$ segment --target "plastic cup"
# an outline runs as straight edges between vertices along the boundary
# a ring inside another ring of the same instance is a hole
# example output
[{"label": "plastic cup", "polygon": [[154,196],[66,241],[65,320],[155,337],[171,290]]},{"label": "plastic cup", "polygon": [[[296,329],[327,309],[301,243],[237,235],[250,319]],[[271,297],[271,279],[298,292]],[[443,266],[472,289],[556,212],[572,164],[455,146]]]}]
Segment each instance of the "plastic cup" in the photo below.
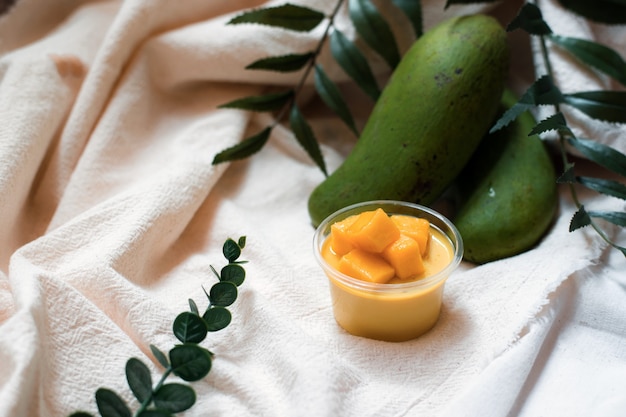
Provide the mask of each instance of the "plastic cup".
[{"label": "plastic cup", "polygon": [[[314,235],[314,253],[317,261],[329,279],[329,286],[334,316],[337,323],[350,334],[373,339],[396,342],[411,340],[424,334],[436,324],[440,314],[445,282],[452,272],[457,268],[463,257],[463,244],[461,236],[452,222],[439,213],[425,206],[401,201],[381,200],[359,203],[343,208],[327,217],[318,227]],[[436,273],[414,281],[378,284],[357,279],[344,274],[332,267],[322,256],[324,242],[330,233],[331,225],[352,215],[381,208],[389,215],[394,214],[408,215],[428,219],[431,229],[449,245],[450,262]]]}]

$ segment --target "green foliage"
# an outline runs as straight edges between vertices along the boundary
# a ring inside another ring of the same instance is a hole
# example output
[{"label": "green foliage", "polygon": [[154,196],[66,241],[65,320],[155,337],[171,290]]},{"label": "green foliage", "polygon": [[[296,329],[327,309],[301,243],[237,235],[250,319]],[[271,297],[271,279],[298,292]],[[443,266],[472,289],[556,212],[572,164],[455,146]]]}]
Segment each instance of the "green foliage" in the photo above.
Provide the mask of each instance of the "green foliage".
[{"label": "green foliage", "polygon": [[[547,73],[535,81],[515,105],[496,122],[491,131],[501,129],[525,111],[540,105],[550,105],[554,107],[554,114],[543,120],[539,121],[529,135],[552,131],[558,133],[564,170],[557,182],[568,184],[577,209],[570,222],[569,230],[573,231],[590,225],[606,242],[626,255],[626,249],[612,241],[603,231],[596,219],[600,219],[621,227],[626,227],[626,212],[588,211],[580,201],[574,184],[578,184],[593,191],[619,199],[626,200],[626,186],[622,181],[626,180],[626,155],[611,147],[590,139],[576,137],[567,124],[567,119],[560,109],[561,105],[570,106],[582,112],[591,118],[610,123],[626,124],[626,92],[618,91],[589,91],[570,93],[561,92],[552,81],[552,71],[547,43],[551,42],[571,55],[582,64],[616,80],[623,85],[626,80],[626,64],[623,58],[613,50],[603,45],[591,41],[557,35],[553,33],[543,18],[540,10],[535,4],[525,3],[507,29],[510,30],[521,29],[539,38],[543,53],[543,58]],[[570,161],[566,145],[575,149],[588,160],[620,180],[609,178],[594,178],[576,175],[575,165]],[[584,15],[583,9],[589,11],[586,6],[576,10]]]},{"label": "green foliage", "polygon": [[[340,90],[316,60],[327,38],[333,59],[360,89],[375,102],[382,93],[368,60],[357,44],[346,37],[334,24],[336,14],[346,1],[351,21],[359,37],[394,70],[401,57],[390,26],[371,0],[337,0],[336,6],[330,15],[326,16],[321,12],[288,4],[283,6],[247,11],[231,20],[229,24],[259,24],[297,31],[309,31],[326,21],[325,31],[315,50],[275,57],[268,57],[251,64],[246,68],[282,72],[302,70],[302,78],[297,86],[284,92],[240,99],[222,106],[257,111],[278,111],[275,123],[217,155],[214,164],[251,156],[262,149],[269,139],[272,130],[283,117],[289,117],[290,126],[297,140],[322,171],[327,174],[323,158],[313,131],[296,103],[301,88],[310,72],[314,71],[316,91],[329,108],[358,136],[358,131]],[[600,193],[623,199],[625,185],[620,182],[624,175],[620,167],[622,154],[588,139],[576,138],[569,128],[560,106],[572,107],[593,119],[611,123],[626,123],[626,91],[597,91],[563,92],[554,83],[547,44],[551,43],[589,68],[626,86],[626,62],[617,52],[596,42],[555,34],[543,18],[541,10],[534,2],[526,2],[507,26],[507,31],[522,30],[539,39],[543,52],[546,74],[537,78],[522,96],[492,127],[490,133],[505,127],[526,111],[531,111],[539,106],[554,106],[554,115],[538,122],[530,134],[556,131],[560,141],[564,170],[558,181],[569,185],[579,210],[572,220],[572,230],[591,225],[607,242],[626,254],[626,250],[609,240],[593,219],[601,219],[622,226],[622,216],[614,214],[588,213],[578,200],[574,183]],[[585,18],[605,23],[626,23],[626,2],[622,0],[608,0],[594,3],[582,0],[560,0],[563,6]],[[620,177],[619,181],[605,178],[587,178],[576,175],[574,164],[569,161],[566,146],[578,149],[586,158]],[[410,21],[416,38],[421,36],[423,31],[421,1],[413,0],[391,0],[390,5],[403,13]],[[498,0],[446,0],[444,9],[454,5],[494,2]]]},{"label": "green foliage", "polygon": [[[329,16],[325,16],[322,12],[288,3],[281,6],[255,9],[244,12],[230,20],[227,24],[260,24],[288,30],[304,32],[313,30],[326,19],[325,31],[314,50],[260,59],[248,65],[245,69],[281,72],[303,71],[302,76],[297,86],[280,93],[246,97],[221,105],[220,108],[236,108],[254,111],[278,111],[274,123],[239,143],[218,153],[213,160],[214,164],[250,157],[261,150],[268,140],[274,127],[286,116],[297,141],[326,176],[327,172],[324,159],[314,132],[297,104],[297,98],[309,74],[313,72],[316,91],[325,104],[342,120],[355,135],[359,135],[354,119],[338,87],[317,62],[317,57],[328,39],[332,55],[339,65],[364,92],[375,101],[380,96],[380,90],[370,65],[361,49],[334,26],[334,18],[346,0],[338,0],[335,8]],[[371,49],[383,59],[392,70],[402,58],[390,26],[371,0],[347,0],[350,19],[359,35]],[[422,15],[420,2],[413,0],[395,0],[391,3],[404,13],[410,22],[417,37],[422,34]]]},{"label": "green foliage", "polygon": [[[167,355],[153,345],[149,345],[153,356],[164,369],[163,374],[157,384],[153,385],[152,376],[148,366],[137,358],[131,358],[127,361],[125,370],[126,378],[130,390],[140,405],[138,410],[133,414],[127,403],[115,392],[106,388],[99,388],[95,394],[96,406],[101,417],[168,417],[186,410],[196,403],[196,393],[189,385],[178,383],[166,383],[167,378],[172,374],[185,382],[196,382],[207,376],[212,367],[213,353],[198,344],[204,341],[208,333],[226,328],[231,321],[231,313],[226,307],[231,305],[236,301],[239,287],[245,280],[245,271],[241,265],[247,261],[238,260],[246,243],[245,237],[241,237],[237,242],[231,239],[226,239],[222,250],[228,264],[221,269],[227,274],[220,274],[211,266],[219,281],[213,284],[208,293],[204,291],[208,299],[208,304],[204,313],[200,316],[196,301],[189,300],[190,312],[182,312],[175,319],[172,326],[173,334],[180,343],[174,346]],[[90,413],[78,410],[69,417],[94,417]]]}]

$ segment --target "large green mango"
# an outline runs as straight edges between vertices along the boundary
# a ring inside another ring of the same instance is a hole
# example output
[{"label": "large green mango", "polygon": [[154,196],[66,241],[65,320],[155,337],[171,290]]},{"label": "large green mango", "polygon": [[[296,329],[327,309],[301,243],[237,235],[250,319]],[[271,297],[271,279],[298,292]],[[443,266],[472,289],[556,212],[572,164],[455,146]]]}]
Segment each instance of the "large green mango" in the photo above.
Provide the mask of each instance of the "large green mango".
[{"label": "large green mango", "polygon": [[369,200],[388,199],[409,201],[427,205],[433,203],[457,175],[467,162],[493,121],[497,111],[508,71],[509,51],[505,29],[495,19],[482,13],[448,19],[433,27],[415,42],[403,57],[375,105],[358,141],[342,165],[313,190],[309,198],[308,207],[312,223],[316,226],[331,213],[350,204]]},{"label": "large green mango", "polygon": [[[527,136],[535,125],[534,117],[527,111],[502,130],[487,135],[455,183],[461,201],[453,220],[463,239],[465,251],[464,258],[469,261],[480,264],[515,255],[532,248],[544,234],[553,220],[558,204],[555,168],[547,148],[538,136]],[[508,89],[503,96],[503,109],[512,106],[517,99]]]}]

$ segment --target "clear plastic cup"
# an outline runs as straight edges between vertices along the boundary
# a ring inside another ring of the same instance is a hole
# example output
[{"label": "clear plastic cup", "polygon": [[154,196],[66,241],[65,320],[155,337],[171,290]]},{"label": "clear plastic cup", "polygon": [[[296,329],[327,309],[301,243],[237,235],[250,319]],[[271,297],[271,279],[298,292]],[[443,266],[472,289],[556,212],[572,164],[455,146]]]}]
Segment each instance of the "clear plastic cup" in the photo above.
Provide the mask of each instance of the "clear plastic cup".
[{"label": "clear plastic cup", "polygon": [[[440,315],[445,281],[457,267],[463,258],[463,244],[461,236],[452,222],[439,213],[425,206],[401,201],[380,200],[355,204],[339,210],[326,218],[318,227],[314,235],[314,252],[316,259],[329,279],[330,294],[335,319],[340,326],[353,335],[380,340],[398,342],[417,338],[431,329],[436,323]],[[424,218],[430,222],[431,231],[446,245],[451,259],[441,270],[418,280],[396,283],[377,284],[357,279],[344,274],[335,269],[322,255],[324,242],[329,235],[333,223],[364,211],[369,211],[381,208],[389,215],[398,214]]]}]

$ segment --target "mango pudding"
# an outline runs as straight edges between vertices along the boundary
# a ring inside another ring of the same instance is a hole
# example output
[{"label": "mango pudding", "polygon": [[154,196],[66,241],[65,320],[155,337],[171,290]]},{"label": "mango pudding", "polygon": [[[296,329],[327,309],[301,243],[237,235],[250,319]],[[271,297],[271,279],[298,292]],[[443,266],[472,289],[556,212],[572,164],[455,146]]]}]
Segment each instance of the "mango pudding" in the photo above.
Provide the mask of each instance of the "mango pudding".
[{"label": "mango pudding", "polygon": [[315,256],[329,278],[331,297],[335,319],[340,326],[353,335],[388,341],[404,341],[418,337],[432,328],[438,319],[441,308],[444,284],[449,275],[459,265],[463,252],[462,241],[455,227],[444,217],[431,209],[415,204],[392,201],[378,201],[357,204],[338,211],[322,222],[315,233]]}]

